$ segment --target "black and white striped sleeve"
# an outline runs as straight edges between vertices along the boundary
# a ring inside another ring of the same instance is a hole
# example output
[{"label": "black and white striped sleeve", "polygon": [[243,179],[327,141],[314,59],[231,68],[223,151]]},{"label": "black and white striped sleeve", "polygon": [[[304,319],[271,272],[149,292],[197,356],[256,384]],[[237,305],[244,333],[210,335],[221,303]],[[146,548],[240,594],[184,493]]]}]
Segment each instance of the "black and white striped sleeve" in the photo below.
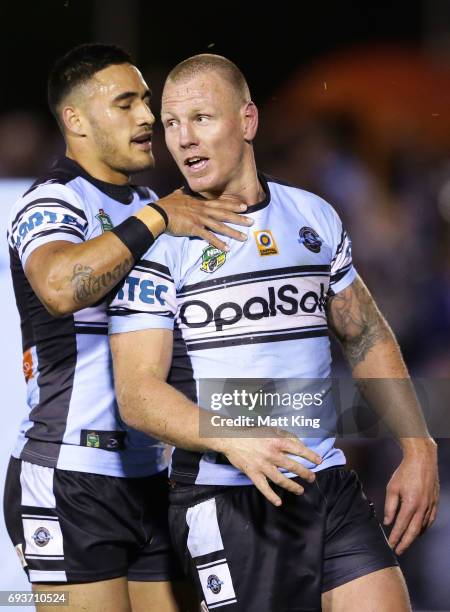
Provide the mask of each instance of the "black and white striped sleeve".
[{"label": "black and white striped sleeve", "polygon": [[352,256],[352,245],[351,240],[347,232],[337,217],[334,232],[334,252],[331,264],[331,274],[329,292],[330,295],[334,295],[344,289],[352,283],[356,276],[356,271],[353,265]]},{"label": "black and white striped sleeve", "polygon": [[88,222],[85,211],[81,205],[69,189],[63,190],[60,185],[58,190],[47,187],[33,190],[19,200],[13,208],[8,227],[8,239],[11,247],[17,250],[23,266],[30,255],[36,248],[51,241],[62,240],[77,243],[85,241],[87,232]]}]

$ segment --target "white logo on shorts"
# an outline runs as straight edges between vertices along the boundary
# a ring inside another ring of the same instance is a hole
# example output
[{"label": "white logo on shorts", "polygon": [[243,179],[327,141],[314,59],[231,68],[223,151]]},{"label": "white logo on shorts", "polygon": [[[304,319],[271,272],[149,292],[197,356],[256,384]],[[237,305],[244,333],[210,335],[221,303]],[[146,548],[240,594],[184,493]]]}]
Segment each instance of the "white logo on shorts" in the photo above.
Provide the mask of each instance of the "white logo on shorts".
[{"label": "white logo on shorts", "polygon": [[36,545],[40,547],[46,546],[50,541],[52,538],[51,534],[50,534],[49,530],[44,527],[39,527],[34,533],[32,537]]}]

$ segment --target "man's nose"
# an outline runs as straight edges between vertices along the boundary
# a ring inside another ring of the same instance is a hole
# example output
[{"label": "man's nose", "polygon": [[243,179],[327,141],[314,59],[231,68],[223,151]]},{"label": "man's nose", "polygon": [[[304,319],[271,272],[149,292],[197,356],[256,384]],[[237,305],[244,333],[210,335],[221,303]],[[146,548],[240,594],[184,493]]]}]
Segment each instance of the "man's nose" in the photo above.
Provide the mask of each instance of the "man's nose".
[{"label": "man's nose", "polygon": [[150,108],[147,104],[143,103],[140,106],[137,117],[139,125],[148,125],[152,126],[155,122],[155,117],[152,112]]},{"label": "man's nose", "polygon": [[180,125],[179,134],[179,144],[181,148],[185,149],[198,144],[198,139],[196,136],[195,131],[190,123],[185,123]]}]

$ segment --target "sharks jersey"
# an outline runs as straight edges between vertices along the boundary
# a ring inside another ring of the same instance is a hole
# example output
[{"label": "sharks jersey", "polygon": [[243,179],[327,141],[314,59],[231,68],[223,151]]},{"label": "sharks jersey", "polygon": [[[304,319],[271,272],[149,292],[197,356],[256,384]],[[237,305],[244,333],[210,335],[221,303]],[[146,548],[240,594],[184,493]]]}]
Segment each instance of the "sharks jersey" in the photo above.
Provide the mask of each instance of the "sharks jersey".
[{"label": "sharks jersey", "polygon": [[[107,475],[135,477],[154,474],[166,467],[162,444],[125,426],[120,417],[115,399],[107,329],[106,304],[102,303],[61,318],[51,316],[34,293],[24,273],[27,258],[40,246],[56,240],[80,243],[100,235],[120,223],[148,202],[156,199],[155,194],[146,188],[113,185],[93,178],[75,162],[63,157],[54,166],[49,175],[38,181],[14,204],[10,217],[8,231],[13,285],[21,322],[24,373],[26,381],[29,413],[22,424],[13,456],[38,465]],[[70,272],[84,279],[84,289],[89,290],[89,277],[81,267]]]},{"label": "sharks jersey", "polygon": [[[221,252],[199,239],[163,237],[146,254],[129,275],[110,307],[110,334],[155,328],[174,329],[174,350],[169,382],[195,402],[199,400],[199,381],[217,379],[274,379],[328,381],[330,376],[331,359],[326,312],[326,297],[342,290],[354,280],[356,272],[352,264],[350,240],[333,208],[322,199],[310,193],[260,175],[266,196],[263,202],[249,207],[246,213],[254,219],[254,225],[247,229],[248,237],[245,243],[230,241],[230,252]],[[249,478],[228,463],[224,457],[213,452],[200,453],[175,448],[172,458],[171,477],[186,483],[227,485],[250,484]],[[324,397],[315,414],[326,426],[326,434],[301,437],[306,444],[323,457],[322,465],[316,466],[299,458],[310,469],[321,469],[346,463],[343,453],[335,448],[332,423],[335,417],[329,385],[322,383]],[[201,408],[212,409],[200,401]]]}]

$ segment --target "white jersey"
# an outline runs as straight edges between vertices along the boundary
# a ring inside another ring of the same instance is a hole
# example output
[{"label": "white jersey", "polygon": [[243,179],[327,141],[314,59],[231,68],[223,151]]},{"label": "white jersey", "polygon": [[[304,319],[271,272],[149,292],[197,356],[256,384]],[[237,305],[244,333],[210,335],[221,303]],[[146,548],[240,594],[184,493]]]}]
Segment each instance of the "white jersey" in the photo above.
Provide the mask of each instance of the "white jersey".
[{"label": "white jersey", "polygon": [[[169,382],[195,401],[199,401],[199,381],[215,379],[300,379],[329,381],[331,360],[326,311],[327,296],[342,290],[354,280],[356,272],[352,265],[351,244],[338,216],[329,204],[313,194],[260,175],[266,199],[245,212],[255,220],[246,242],[229,241],[230,252],[221,252],[198,239],[164,237],[153,246],[132,271],[110,307],[110,332],[114,333],[156,328],[174,329],[174,353]],[[249,479],[216,453],[197,453],[176,448],[172,458],[171,475],[175,480],[199,484],[249,484]],[[328,434],[304,439],[305,443],[324,458],[319,468],[302,459],[302,463],[313,469],[320,469],[345,463],[345,456],[334,446],[335,436]],[[328,428],[336,417],[328,384],[325,397],[315,413]]]},{"label": "white jersey", "polygon": [[[23,363],[26,382],[29,414],[22,424],[13,456],[38,465],[116,476],[134,477],[153,474],[166,467],[161,443],[125,426],[120,417],[114,393],[111,358],[108,340],[105,302],[61,318],[52,317],[43,306],[32,289],[24,273],[26,261],[33,251],[40,246],[56,240],[80,243],[100,235],[120,223],[148,202],[156,200],[155,194],[146,188],[113,185],[94,179],[72,160],[62,157],[43,180],[39,180],[12,207],[8,230],[13,285],[21,321],[24,358]],[[82,266],[70,272],[83,277]]]}]

